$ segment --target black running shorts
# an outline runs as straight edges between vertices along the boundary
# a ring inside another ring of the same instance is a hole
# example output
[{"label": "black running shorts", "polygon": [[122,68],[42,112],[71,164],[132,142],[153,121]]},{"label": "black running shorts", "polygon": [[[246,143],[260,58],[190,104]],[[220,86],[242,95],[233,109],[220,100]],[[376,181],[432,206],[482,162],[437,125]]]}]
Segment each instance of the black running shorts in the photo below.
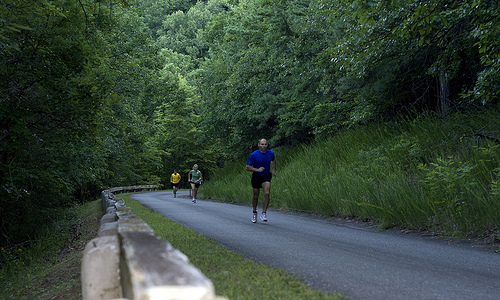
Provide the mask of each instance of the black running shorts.
[{"label": "black running shorts", "polygon": [[271,172],[268,172],[266,175],[260,176],[255,173],[252,174],[251,183],[253,188],[262,188],[262,183],[271,181],[272,176]]}]

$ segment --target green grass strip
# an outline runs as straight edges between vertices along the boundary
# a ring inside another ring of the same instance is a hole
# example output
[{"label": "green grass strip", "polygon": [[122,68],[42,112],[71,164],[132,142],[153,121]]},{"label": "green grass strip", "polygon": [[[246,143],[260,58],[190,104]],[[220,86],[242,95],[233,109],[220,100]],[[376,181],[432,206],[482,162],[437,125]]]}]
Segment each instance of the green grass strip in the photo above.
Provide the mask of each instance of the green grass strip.
[{"label": "green grass strip", "polygon": [[294,276],[280,269],[256,263],[235,252],[230,251],[213,240],[205,237],[145,207],[138,202],[129,198],[127,193],[116,195],[125,200],[126,206],[130,207],[133,213],[146,222],[154,231],[156,235],[169,242],[176,248],[188,256],[192,264],[200,270],[213,282],[217,295],[236,300],[241,299],[347,299],[337,295],[330,295],[307,286]]}]

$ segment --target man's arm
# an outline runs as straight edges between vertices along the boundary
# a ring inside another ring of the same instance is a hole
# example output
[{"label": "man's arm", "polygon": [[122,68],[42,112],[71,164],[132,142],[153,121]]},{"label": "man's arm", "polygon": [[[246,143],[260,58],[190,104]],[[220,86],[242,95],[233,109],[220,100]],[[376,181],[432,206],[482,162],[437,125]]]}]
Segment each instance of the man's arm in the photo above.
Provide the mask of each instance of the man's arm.
[{"label": "man's arm", "polygon": [[265,168],[263,167],[258,168],[254,168],[254,167],[247,164],[245,168],[247,171],[254,172],[260,172],[264,171]]}]

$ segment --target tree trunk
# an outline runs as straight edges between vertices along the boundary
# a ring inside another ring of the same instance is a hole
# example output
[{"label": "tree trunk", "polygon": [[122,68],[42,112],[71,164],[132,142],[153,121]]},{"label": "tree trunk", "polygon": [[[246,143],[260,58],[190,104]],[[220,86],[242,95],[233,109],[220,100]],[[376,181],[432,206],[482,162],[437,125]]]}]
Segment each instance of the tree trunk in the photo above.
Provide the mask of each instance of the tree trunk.
[{"label": "tree trunk", "polygon": [[449,100],[450,89],[448,79],[448,75],[446,70],[442,70],[441,72],[440,70],[439,81],[439,108],[441,113],[443,117],[446,117],[448,113],[450,106],[450,98]]}]

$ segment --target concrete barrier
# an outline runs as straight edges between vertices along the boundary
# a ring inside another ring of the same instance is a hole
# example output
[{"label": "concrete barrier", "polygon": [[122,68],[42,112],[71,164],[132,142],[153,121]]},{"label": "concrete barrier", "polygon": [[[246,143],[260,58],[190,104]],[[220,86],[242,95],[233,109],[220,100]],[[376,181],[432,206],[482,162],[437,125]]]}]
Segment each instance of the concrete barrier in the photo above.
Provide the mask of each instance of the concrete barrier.
[{"label": "concrete barrier", "polygon": [[109,189],[102,192],[102,201],[106,212],[101,219],[101,223],[98,236],[86,245],[82,260],[82,296],[84,300],[119,299],[139,300],[180,299],[219,300],[224,298],[216,296],[212,282],[189,262],[188,257],[167,242],[156,236],[151,228],[142,220],[135,216],[122,200],[116,197],[113,193],[126,191],[153,190],[157,186],[132,186]]}]

